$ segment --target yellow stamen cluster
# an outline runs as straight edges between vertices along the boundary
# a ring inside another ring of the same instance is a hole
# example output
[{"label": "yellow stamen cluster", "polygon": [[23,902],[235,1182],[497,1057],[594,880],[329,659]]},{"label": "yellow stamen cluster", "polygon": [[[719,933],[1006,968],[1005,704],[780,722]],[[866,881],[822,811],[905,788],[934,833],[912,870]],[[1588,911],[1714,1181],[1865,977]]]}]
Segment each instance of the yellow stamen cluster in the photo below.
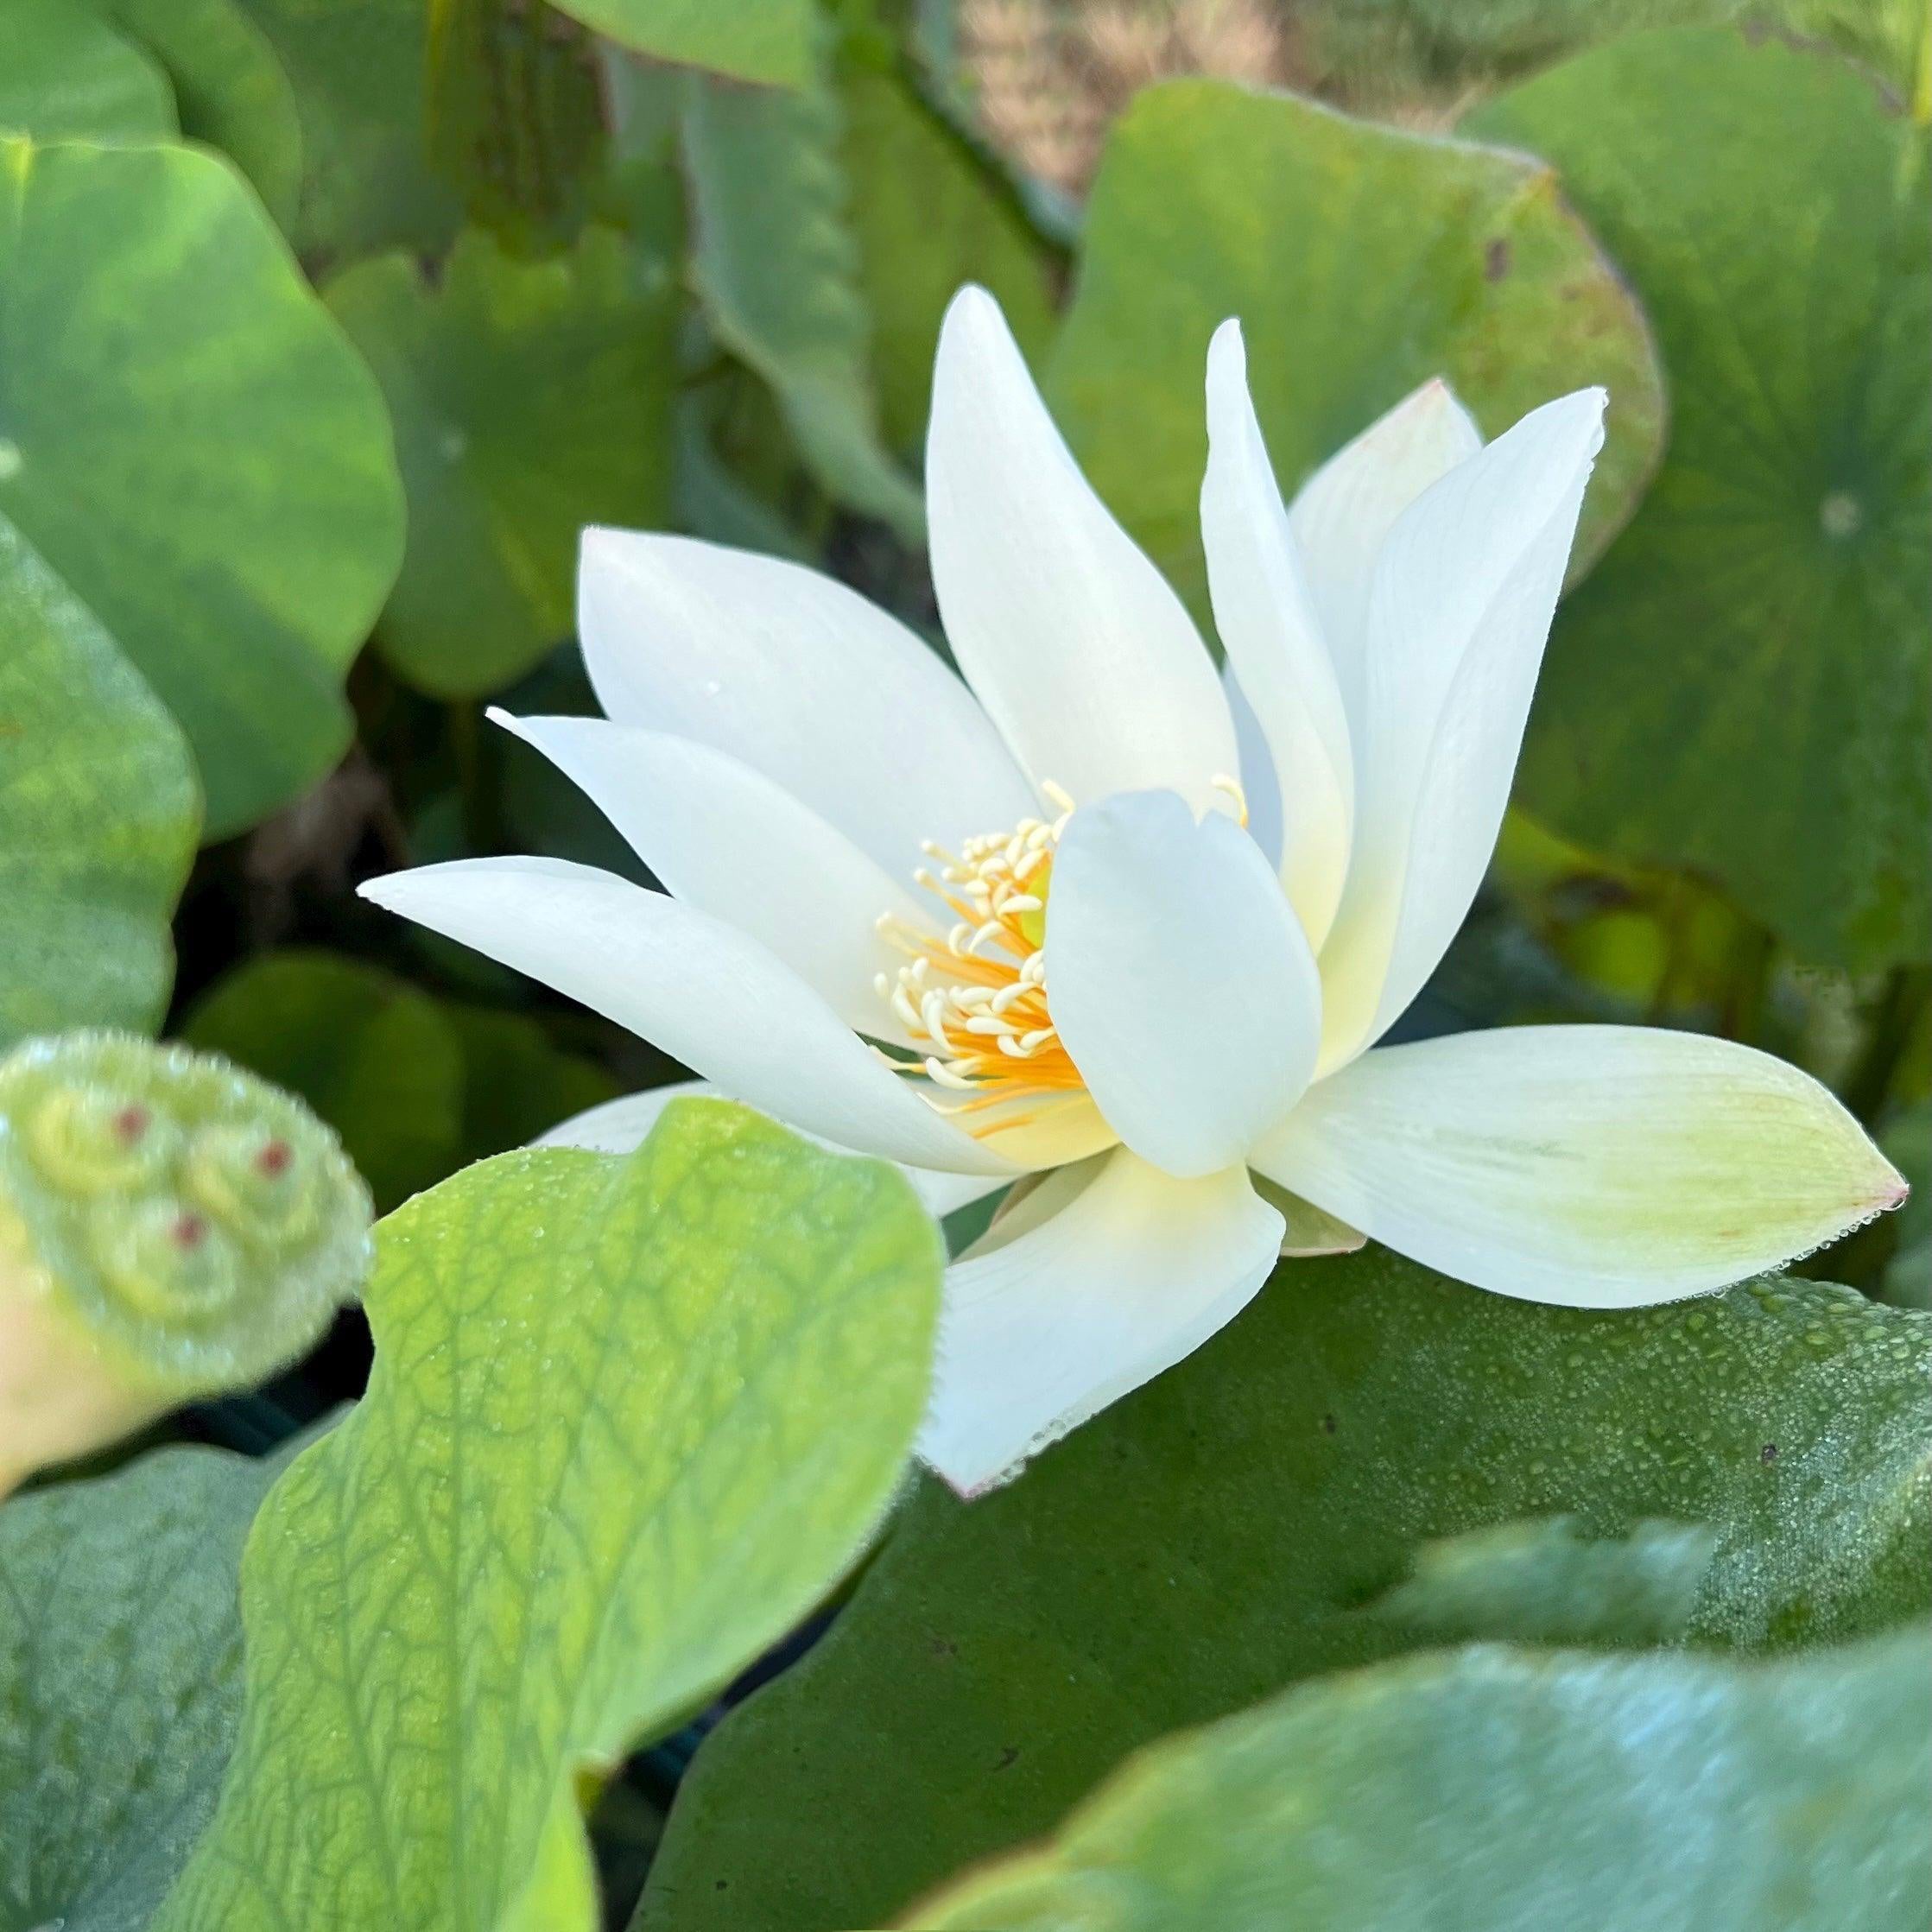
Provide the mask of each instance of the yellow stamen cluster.
[{"label": "yellow stamen cluster", "polygon": [[[916,871],[914,880],[947,907],[957,921],[941,941],[888,915],[878,922],[881,934],[910,957],[894,976],[881,972],[874,983],[912,1040],[935,1049],[917,1061],[895,1063],[903,1070],[971,1097],[941,1111],[971,1117],[1007,1102],[1066,1098],[1084,1091],[1084,1082],[1060,1041],[1048,1010],[1043,943],[1047,886],[1055,846],[1074,806],[1070,796],[1049,781],[1041,789],[1058,816],[1025,819],[1011,832],[969,837],[958,856],[929,842],[923,849],[936,867]],[[972,1131],[991,1133],[1022,1124],[1004,1115],[996,1122],[962,1122]]]}]

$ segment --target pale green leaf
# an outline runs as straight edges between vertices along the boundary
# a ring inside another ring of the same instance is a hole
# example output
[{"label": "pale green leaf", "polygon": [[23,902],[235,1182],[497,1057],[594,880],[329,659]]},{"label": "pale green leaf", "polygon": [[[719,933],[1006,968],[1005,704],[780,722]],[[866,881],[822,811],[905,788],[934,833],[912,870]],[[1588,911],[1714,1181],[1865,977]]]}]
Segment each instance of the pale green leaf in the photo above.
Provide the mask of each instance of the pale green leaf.
[{"label": "pale green leaf", "polygon": [[198,1447],[153,1452],[111,1475],[22,1494],[0,1506],[0,1932],[143,1932],[211,1815],[242,1703],[242,1634],[235,1587],[244,1536],[278,1465]]},{"label": "pale green leaf", "polygon": [[0,60],[0,131],[26,135],[42,141],[69,139],[168,139],[177,132],[174,102],[166,75],[131,42],[75,0],[8,0],[3,61]]},{"label": "pale green leaf", "polygon": [[762,92],[693,79],[683,123],[683,152],[690,185],[694,244],[692,270],[706,320],[717,339],[770,385],[803,463],[828,493],[849,508],[885,522],[909,542],[922,542],[922,510],[918,491],[884,445],[871,361],[871,330],[840,151],[844,117],[838,96],[823,79],[800,94]]},{"label": "pale green leaf", "polygon": [[1932,219],[1925,133],[1886,110],[1866,76],[1827,56],[1718,30],[1642,36],[1584,56],[1491,105],[1473,127],[1545,154],[1644,298],[1670,371],[1673,420],[1668,459],[1637,519],[1592,581],[1559,614],[1521,776],[1526,801],[1570,835],[1626,857],[1711,872],[1808,960],[1863,968],[1932,955],[1932,611],[1924,594],[1927,533],[1932,527]]},{"label": "pale green leaf", "polygon": [[817,22],[814,0],[556,0],[560,9],[626,48],[655,59],[700,68],[733,79],[789,87],[805,87],[812,82]]},{"label": "pale green leaf", "polygon": [[1448,1926],[1516,1932],[1587,1926],[1593,1931],[1920,1932],[1932,1916],[1932,1847],[1923,1803],[1932,1776],[1932,1645],[1922,1629],[1770,1665],[1669,1656],[1618,1659],[1481,1649],[1395,1663],[1297,1690],[1270,1706],[1150,1749],[1112,1777],[1044,1846],[966,1879],[905,1922],[935,1932],[1270,1932],[1301,1923],[1333,1932],[1432,1932]]},{"label": "pale green leaf", "polygon": [[[1471,1633],[1649,1644],[1673,1624],[1696,1546],[1653,1549],[1645,1523],[1672,1523],[1709,1541],[1682,1635],[1692,1645],[1756,1651],[1866,1634],[1932,1606],[1932,1318],[1877,1306],[1844,1288],[1768,1278],[1712,1298],[1634,1313],[1573,1312],[1481,1294],[1373,1247],[1354,1257],[1285,1263],[1251,1308],[1208,1346],[1038,1459],[1011,1487],[967,1504],[928,1483],[831,1632],[798,1667],[730,1717],[704,1745],[678,1796],[640,1922],[651,1932],[832,1932],[882,1924],[968,1862],[1047,1832],[1127,1753],[1169,1732],[1243,1708],[1296,1681]],[[1596,1591],[1611,1574],[1621,1608],[1565,1601],[1562,1577]],[[1500,1530],[1568,1515],[1580,1549],[1559,1547],[1549,1529]]]},{"label": "pale green leaf", "polygon": [[351,1421],[296,1463],[265,1505],[244,1564],[250,1697],[217,1820],[157,1925],[157,1932],[376,1925],[589,1932],[592,1914],[580,1796],[630,1748],[699,1704],[808,1608],[858,1555],[895,1491],[926,1397],[941,1266],[937,1235],[902,1177],[885,1165],[827,1155],[735,1105],[683,1101],[630,1160],[559,1150],[509,1155],[470,1169],[383,1223],[377,1273],[366,1298],[377,1350],[368,1397]]},{"label": "pale green leaf", "polygon": [[25,1036],[92,1023],[147,1029],[159,1019],[174,969],[168,922],[194,850],[200,810],[187,748],[173,720],[90,613],[10,526],[0,517],[0,901],[5,938],[0,951],[0,1048]]},{"label": "pale green leaf", "polygon": [[0,363],[0,513],[100,621],[181,723],[200,768],[212,836],[248,825],[322,776],[346,744],[351,724],[339,683],[393,577],[402,542],[402,505],[380,396],[366,371],[310,290],[254,196],[225,162],[188,147],[50,146],[0,143],[0,296],[7,318],[6,354]]},{"label": "pale green leaf", "polygon": [[1609,438],[1593,478],[1579,542],[1580,568],[1628,516],[1658,456],[1664,414],[1660,377],[1641,313],[1542,164],[1526,156],[1373,126],[1296,98],[1204,79],[1161,85],[1139,94],[1112,131],[1086,216],[1073,305],[1048,366],[1048,396],[1094,485],[1199,611],[1207,607],[1197,505],[1207,449],[1202,376],[1209,337],[1225,317],[1242,319],[1255,402],[1284,492],[1423,380],[1445,375],[1490,437],[1542,402],[1590,383],[1610,389]]},{"label": "pale green leaf", "polygon": [[434,291],[401,254],[359,263],[328,288],[328,303],[376,371],[390,402],[410,513],[404,565],[377,628],[383,652],[409,682],[439,697],[471,697],[502,689],[572,632],[577,539],[588,523],[655,528],[667,520],[677,290],[659,265],[635,255],[614,231],[592,228],[572,251],[539,263],[518,263],[479,231],[460,238]]}]

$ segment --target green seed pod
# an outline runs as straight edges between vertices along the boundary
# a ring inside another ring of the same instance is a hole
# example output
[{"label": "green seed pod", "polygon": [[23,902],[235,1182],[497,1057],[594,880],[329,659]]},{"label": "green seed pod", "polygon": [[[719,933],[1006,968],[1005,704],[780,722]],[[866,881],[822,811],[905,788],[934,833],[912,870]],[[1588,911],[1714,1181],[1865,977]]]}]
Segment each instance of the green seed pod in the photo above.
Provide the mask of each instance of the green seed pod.
[{"label": "green seed pod", "polygon": [[193,1397],[259,1382],[306,1351],[365,1277],[371,1253],[369,1194],[332,1132],[295,1099],[215,1055],[109,1032],[80,1032],[27,1042],[0,1061],[0,1496],[35,1469],[86,1453]]}]

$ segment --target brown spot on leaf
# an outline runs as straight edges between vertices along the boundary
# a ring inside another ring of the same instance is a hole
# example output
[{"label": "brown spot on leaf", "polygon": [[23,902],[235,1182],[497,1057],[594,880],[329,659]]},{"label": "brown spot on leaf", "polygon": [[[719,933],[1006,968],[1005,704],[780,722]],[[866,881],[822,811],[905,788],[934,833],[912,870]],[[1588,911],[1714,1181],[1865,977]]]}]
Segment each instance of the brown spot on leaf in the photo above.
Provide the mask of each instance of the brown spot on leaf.
[{"label": "brown spot on leaf", "polygon": [[1488,242],[1485,252],[1484,270],[1485,280],[1492,283],[1498,282],[1507,275],[1511,268],[1511,250],[1510,242],[1504,238],[1497,238]]}]

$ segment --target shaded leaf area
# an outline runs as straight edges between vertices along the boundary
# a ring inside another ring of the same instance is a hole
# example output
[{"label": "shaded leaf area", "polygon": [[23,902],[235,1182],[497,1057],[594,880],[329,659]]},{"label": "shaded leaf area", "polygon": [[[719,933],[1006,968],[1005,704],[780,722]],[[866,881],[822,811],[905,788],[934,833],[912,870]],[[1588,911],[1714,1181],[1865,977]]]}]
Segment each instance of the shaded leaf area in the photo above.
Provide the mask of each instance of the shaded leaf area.
[{"label": "shaded leaf area", "polygon": [[295,1465],[270,1497],[243,1566],[250,1687],[238,1741],[215,1821],[156,1924],[160,1929],[371,1925],[588,1929],[596,1900],[579,1805],[626,1750],[694,1709],[800,1617],[857,1557],[895,1492],[926,1398],[941,1260],[935,1233],[903,1178],[883,1163],[829,1156],[734,1105],[695,1100],[675,1106],[630,1160],[555,1150],[511,1155],[472,1168],[384,1222],[367,1304],[377,1350],[368,1395],[350,1421]]},{"label": "shaded leaf area", "polygon": [[383,968],[325,952],[293,949],[257,957],[235,970],[199,1002],[183,1023],[183,1036],[196,1045],[217,1050],[304,1098],[338,1132],[384,1210],[469,1162],[516,1147],[571,1115],[615,1096],[618,1084],[596,1064],[557,1049],[535,1020],[442,1001]]},{"label": "shaded leaf area", "polygon": [[174,968],[168,922],[194,851],[200,808],[187,748],[173,720],[94,618],[2,516],[0,520],[0,896],[6,934],[0,953],[0,1048],[29,1035],[91,1024],[150,1028],[162,1012]]},{"label": "shaded leaf area", "polygon": [[1932,1310],[1932,1101],[1921,1101],[1897,1112],[1881,1137],[1881,1145],[1910,1182],[1912,1192],[1895,1218],[1892,1232],[1895,1245],[1883,1277],[1883,1296],[1894,1304]]},{"label": "shaded leaf area", "polygon": [[1351,1932],[1420,1932],[1450,1925],[1523,1932],[1569,1924],[1612,1932],[1692,1926],[1723,1932],[1917,1932],[1932,1915],[1932,1846],[1921,1816],[1932,1765],[1932,1638],[1922,1629],[1770,1665],[1668,1655],[1619,1659],[1482,1649],[1403,1661],[1299,1689],[1269,1707],[1150,1749],[1107,1781],[1045,1846],[964,1881],[906,1922],[917,1927],[1137,1932],[1263,1932],[1299,1922]]},{"label": "shaded leaf area", "polygon": [[0,131],[25,135],[43,142],[73,139],[167,139],[178,132],[174,98],[166,75],[143,52],[99,16],[72,0],[10,0],[7,20],[6,60],[0,67]]},{"label": "shaded leaf area", "polygon": [[557,0],[561,10],[606,35],[619,45],[660,60],[704,69],[729,79],[796,89],[812,85],[820,24],[814,0]]},{"label": "shaded leaf area", "polygon": [[[1691,1645],[1754,1651],[1857,1636],[1922,1611],[1931,1598],[1932,1322],[1836,1288],[1770,1277],[1688,1304],[1611,1314],[1560,1310],[1480,1294],[1373,1247],[1353,1257],[1285,1264],[1251,1308],[1199,1353],[1047,1453],[1011,1488],[966,1505],[935,1483],[924,1485],[831,1635],[800,1666],[728,1720],[703,1749],[679,1798],[639,1920],[641,1932],[809,1932],[884,1923],[965,1864],[1045,1832],[1128,1752],[1172,1730],[1238,1710],[1297,1680],[1468,1634],[1650,1644],[1677,1624]],[[1629,1621],[1612,1626],[1606,1606],[1562,1607],[1550,1578],[1619,1572]],[[1710,1547],[1650,1548],[1646,1523],[1702,1533]],[[1606,1536],[1631,1543],[1612,1561],[1563,1545]],[[1499,1532],[1556,1515],[1568,1526]],[[1672,1605],[1694,1572],[1688,1615]]]},{"label": "shaded leaf area", "polygon": [[244,1536],[280,1465],[198,1447],[152,1452],[114,1474],[16,1496],[0,1512],[0,1932],[142,1932],[208,1820],[242,1702],[242,1635],[235,1586]]},{"label": "shaded leaf area", "polygon": [[328,303],[374,370],[389,402],[409,512],[404,564],[377,627],[381,649],[402,677],[434,696],[468,697],[498,690],[529,669],[572,630],[577,540],[586,524],[653,527],[666,521],[677,290],[658,264],[635,257],[616,231],[591,229],[571,252],[541,263],[519,263],[477,230],[460,237],[433,290],[407,257],[396,252],[357,265],[329,286]]},{"label": "shaded leaf area", "polygon": [[840,64],[839,94],[846,117],[841,153],[852,192],[851,224],[858,247],[860,282],[871,320],[872,353],[884,434],[893,448],[915,452],[924,441],[934,347],[944,308],[963,282],[979,282],[998,296],[1022,349],[1037,367],[1054,329],[1054,285],[1059,263],[1015,199],[999,193],[985,163],[919,92],[903,67],[884,61],[866,44],[848,50]]},{"label": "shaded leaf area", "polygon": [[80,0],[111,21],[165,71],[172,85],[183,135],[220,149],[236,161],[277,222],[286,226],[295,215],[301,182],[302,155],[300,117],[293,86],[268,37],[252,20],[241,0]]},{"label": "shaded leaf area", "polygon": [[340,682],[394,574],[402,542],[402,506],[379,392],[294,264],[255,197],[226,163],[187,147],[51,146],[0,143],[0,297],[8,315],[8,353],[0,366],[0,417],[7,435],[0,472],[0,521],[17,530],[113,637],[181,723],[200,769],[211,836],[233,833],[295,795],[329,769],[350,737]]},{"label": "shaded leaf area", "polygon": [[448,243],[461,223],[461,197],[433,165],[428,133],[424,80],[429,9],[413,0],[237,0],[275,51],[291,86],[300,124],[301,180],[288,231],[292,242],[311,264],[344,262],[358,255],[399,244],[432,251]]},{"label": "shaded leaf area", "polygon": [[1473,118],[1471,130],[1544,154],[1643,297],[1670,372],[1673,419],[1668,459],[1627,534],[1559,615],[1522,772],[1525,801],[1574,836],[1623,855],[1709,871],[1807,960],[1864,970],[1932,953],[1932,623],[1925,597],[1925,547],[1932,520],[1932,263],[1923,244],[1932,217],[1924,132],[1887,111],[1865,75],[1828,57],[1719,30],[1638,37],[1585,56],[1494,102]]},{"label": "shaded leaf area", "polygon": [[1048,390],[1072,445],[1103,497],[1198,611],[1207,611],[1197,502],[1207,450],[1201,368],[1213,328],[1230,315],[1242,319],[1255,402],[1284,491],[1428,377],[1444,374],[1491,437],[1552,396],[1596,383],[1611,390],[1609,439],[1593,478],[1578,544],[1580,569],[1629,516],[1656,460],[1663,430],[1661,378],[1641,311],[1559,192],[1551,169],[1530,157],[1377,127],[1291,97],[1188,79],[1140,93],[1113,130],[1086,215],[1073,303],[1048,364]]},{"label": "shaded leaf area", "polygon": [[883,522],[909,544],[923,542],[923,512],[917,487],[885,447],[871,363],[871,323],[861,284],[859,247],[851,225],[849,186],[839,158],[845,114],[830,82],[817,77],[804,92],[763,92],[693,79],[682,117],[681,150],[691,202],[694,244],[690,271],[706,322],[717,340],[770,386],[799,459],[828,495],[847,508]]}]

